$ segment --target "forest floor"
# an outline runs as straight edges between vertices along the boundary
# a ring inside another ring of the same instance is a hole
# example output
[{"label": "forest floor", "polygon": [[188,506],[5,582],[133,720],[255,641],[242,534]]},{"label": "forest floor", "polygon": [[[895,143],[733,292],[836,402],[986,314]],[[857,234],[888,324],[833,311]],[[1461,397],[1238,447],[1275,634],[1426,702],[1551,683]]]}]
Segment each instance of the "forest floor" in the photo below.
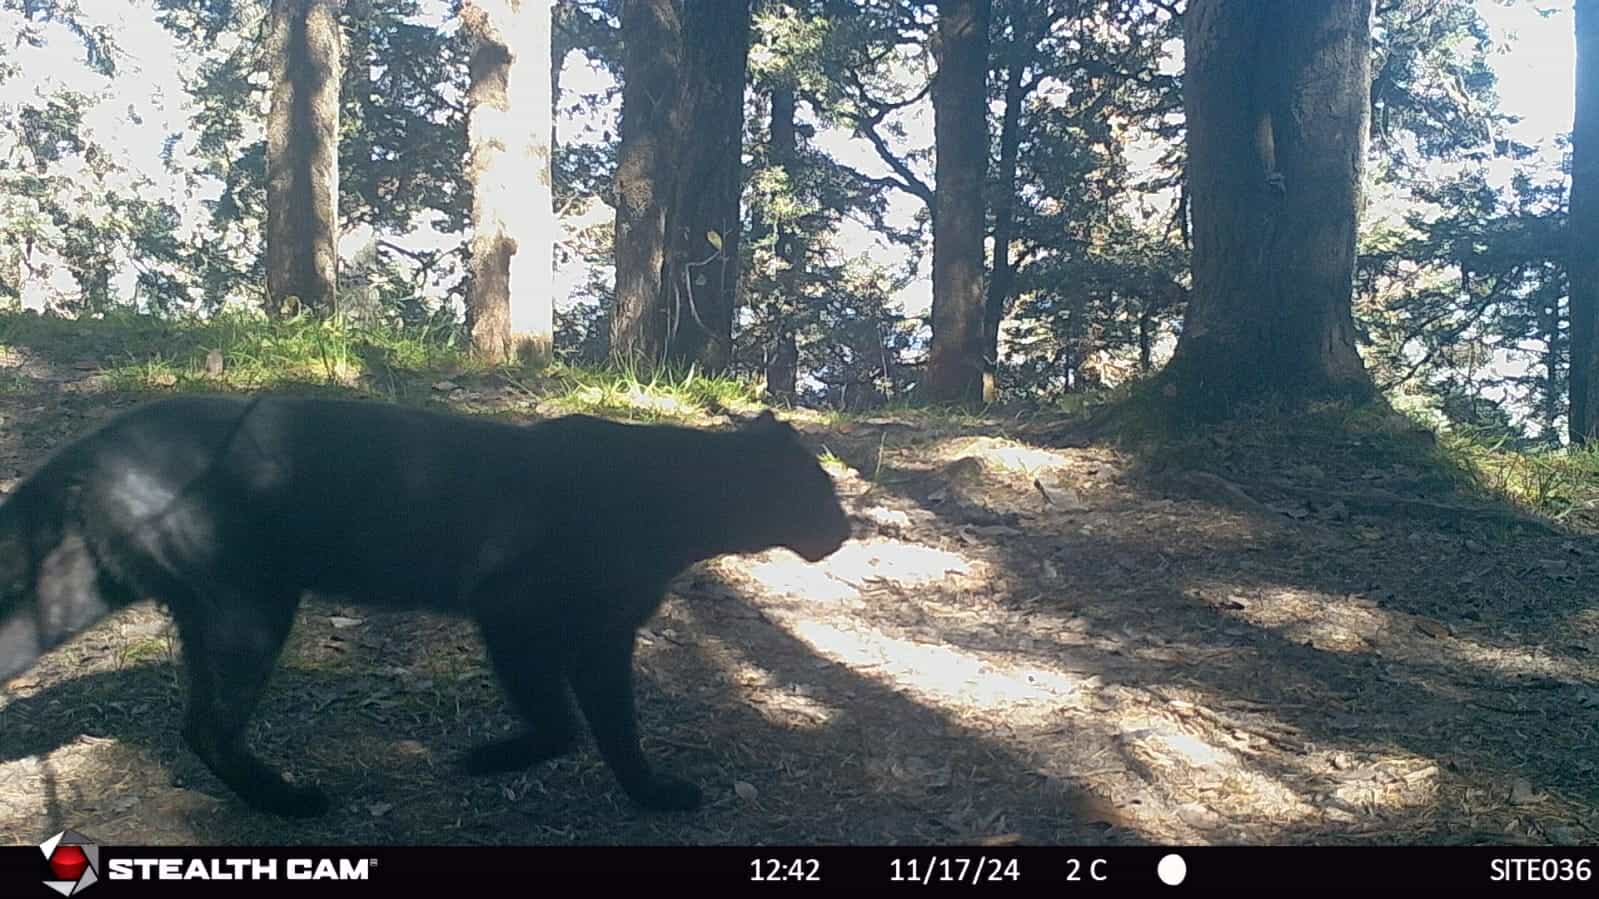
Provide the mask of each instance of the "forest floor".
[{"label": "forest floor", "polygon": [[[0,694],[0,842],[21,845],[73,826],[108,844],[886,844],[1397,843],[1594,844],[1599,833],[1599,614],[1588,586],[1599,580],[1599,544],[1463,490],[1427,464],[1423,437],[1375,428],[1330,432],[1288,426],[1215,431],[1154,455],[1078,443],[1047,421],[913,416],[827,420],[793,414],[809,440],[828,452],[859,537],[817,566],[782,551],[710,562],[686,574],[641,640],[639,690],[645,749],[666,769],[701,782],[708,802],[691,814],[644,814],[629,803],[591,748],[513,776],[467,778],[449,764],[464,748],[514,727],[468,623],[425,614],[380,613],[309,601],[254,725],[253,743],[270,761],[329,790],[336,808],[324,819],[288,822],[246,810],[183,748],[177,733],[183,695],[175,637],[161,608],[147,602],[117,615],[53,653]],[[55,447],[144,398],[98,375],[97,364],[23,346],[0,348],[0,487],[10,489]],[[422,383],[421,393],[463,410],[531,419],[548,410],[519,390],[489,378]],[[694,423],[725,427],[727,419],[702,413]]]}]

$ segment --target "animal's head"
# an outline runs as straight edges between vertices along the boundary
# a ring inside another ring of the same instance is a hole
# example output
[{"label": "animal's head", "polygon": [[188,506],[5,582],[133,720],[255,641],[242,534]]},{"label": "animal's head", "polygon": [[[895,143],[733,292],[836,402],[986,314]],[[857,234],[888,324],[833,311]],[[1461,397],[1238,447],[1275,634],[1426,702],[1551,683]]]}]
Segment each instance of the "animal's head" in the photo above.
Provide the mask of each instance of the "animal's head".
[{"label": "animal's head", "polygon": [[851,528],[832,481],[811,450],[803,444],[793,426],[778,420],[769,409],[742,428],[744,448],[755,482],[740,486],[753,492],[746,497],[756,518],[749,536],[767,547],[780,545],[815,563],[835,552],[851,535]]}]

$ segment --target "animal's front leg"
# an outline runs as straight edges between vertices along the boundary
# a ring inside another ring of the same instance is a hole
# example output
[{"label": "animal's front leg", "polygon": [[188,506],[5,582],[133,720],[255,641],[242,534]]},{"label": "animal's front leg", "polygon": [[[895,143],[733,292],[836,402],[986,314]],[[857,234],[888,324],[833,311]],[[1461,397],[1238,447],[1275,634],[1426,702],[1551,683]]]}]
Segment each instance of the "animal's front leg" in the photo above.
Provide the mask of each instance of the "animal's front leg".
[{"label": "animal's front leg", "polygon": [[578,725],[568,703],[561,661],[570,650],[564,644],[560,633],[546,622],[530,619],[527,612],[509,604],[504,611],[483,612],[479,626],[500,685],[527,725],[521,733],[483,743],[469,751],[460,764],[470,774],[486,774],[525,769],[535,763],[567,754],[575,743]]},{"label": "animal's front leg", "polygon": [[596,634],[579,647],[571,669],[571,684],[603,757],[631,798],[644,808],[663,811],[686,810],[699,806],[702,791],[692,783],[653,771],[640,746],[636,723],[632,677],[635,631],[632,627],[609,629]]}]

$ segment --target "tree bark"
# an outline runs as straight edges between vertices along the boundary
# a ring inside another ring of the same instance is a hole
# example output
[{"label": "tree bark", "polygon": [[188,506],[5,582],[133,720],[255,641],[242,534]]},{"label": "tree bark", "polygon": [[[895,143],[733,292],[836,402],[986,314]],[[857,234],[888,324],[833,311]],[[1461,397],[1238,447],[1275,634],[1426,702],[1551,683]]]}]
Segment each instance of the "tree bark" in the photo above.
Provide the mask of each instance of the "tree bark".
[{"label": "tree bark", "polygon": [[984,350],[983,401],[990,404],[998,400],[999,330],[1015,284],[1015,267],[1009,250],[1014,236],[1015,197],[1020,139],[1020,117],[1026,97],[1025,73],[1035,51],[1033,36],[1022,21],[1013,21],[1011,37],[1006,52],[1006,78],[1002,116],[997,194],[993,199],[994,243],[992,266],[985,299],[983,328]]},{"label": "tree bark", "polygon": [[473,41],[467,99],[469,114],[469,179],[473,187],[473,236],[469,247],[467,321],[474,356],[496,364],[516,360],[539,366],[549,361],[553,337],[553,252],[555,231],[551,161],[550,0],[473,0],[462,7],[461,22]]},{"label": "tree bark", "polygon": [[657,364],[664,348],[665,320],[659,303],[666,266],[667,239],[666,220],[675,182],[670,178],[674,149],[674,112],[687,85],[683,85],[682,23],[674,0],[623,0],[621,15],[623,39],[623,91],[617,155],[615,249],[616,285],[610,332],[611,360],[621,365]]},{"label": "tree bark", "polygon": [[1599,350],[1595,338],[1599,321],[1599,0],[1575,0],[1575,28],[1577,49],[1576,102],[1572,142],[1572,168],[1568,223],[1568,274],[1571,347],[1570,351],[1568,432],[1573,445],[1586,444],[1599,429],[1599,379],[1593,374],[1599,366]]},{"label": "tree bark", "polygon": [[1238,401],[1272,394],[1295,403],[1313,397],[1367,397],[1374,389],[1356,348],[1351,303],[1363,157],[1369,114],[1370,0],[1193,0],[1185,16],[1188,187],[1191,204],[1193,290],[1175,356],[1163,377],[1188,412],[1204,417],[1223,415]]},{"label": "tree bark", "polygon": [[[784,221],[776,224],[775,251],[779,261],[777,311],[766,370],[767,392],[773,399],[792,403],[797,397],[798,350],[793,317],[802,302],[799,292],[799,275],[803,257],[800,245],[801,235],[796,222]],[[784,169],[791,191],[799,182],[796,123],[796,96],[792,85],[782,85],[771,90],[770,158]]]},{"label": "tree bark", "polygon": [[267,156],[266,201],[267,311],[274,316],[302,307],[322,315],[334,312],[336,295],[338,223],[337,219],[339,100],[342,60],[342,36],[339,18],[341,0],[271,0],[267,49],[271,95],[266,132]]},{"label": "tree bark", "polygon": [[932,343],[923,383],[924,398],[933,403],[974,403],[982,398],[984,289],[984,208],[982,196],[987,157],[986,81],[991,0],[939,0],[934,53],[938,68],[932,92],[935,122],[935,171],[932,326]]},{"label": "tree bark", "polygon": [[686,4],[683,22],[685,87],[691,88],[679,103],[687,118],[673,132],[680,137],[692,133],[692,139],[676,141],[675,189],[667,220],[670,245],[662,297],[666,322],[666,357],[669,362],[714,374],[723,372],[731,361],[732,323],[738,297],[741,221],[743,114],[750,32],[750,0],[721,0],[717,3],[693,2]]},{"label": "tree bark", "polygon": [[1540,440],[1548,442],[1552,446],[1559,446],[1561,394],[1557,387],[1559,380],[1563,358],[1560,330],[1561,318],[1558,298],[1551,297],[1539,310],[1539,331],[1544,343],[1543,363],[1545,384],[1542,392]]}]

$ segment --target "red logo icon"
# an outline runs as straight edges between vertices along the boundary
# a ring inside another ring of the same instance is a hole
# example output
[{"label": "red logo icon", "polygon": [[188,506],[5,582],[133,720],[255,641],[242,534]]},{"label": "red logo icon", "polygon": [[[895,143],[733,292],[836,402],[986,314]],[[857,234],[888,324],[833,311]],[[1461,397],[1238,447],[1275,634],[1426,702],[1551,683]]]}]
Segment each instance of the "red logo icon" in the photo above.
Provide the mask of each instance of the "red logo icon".
[{"label": "red logo icon", "polygon": [[67,830],[53,836],[39,846],[48,863],[55,880],[46,880],[43,884],[65,896],[72,896],[95,883],[99,878],[99,847],[90,839],[75,831]]}]

